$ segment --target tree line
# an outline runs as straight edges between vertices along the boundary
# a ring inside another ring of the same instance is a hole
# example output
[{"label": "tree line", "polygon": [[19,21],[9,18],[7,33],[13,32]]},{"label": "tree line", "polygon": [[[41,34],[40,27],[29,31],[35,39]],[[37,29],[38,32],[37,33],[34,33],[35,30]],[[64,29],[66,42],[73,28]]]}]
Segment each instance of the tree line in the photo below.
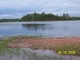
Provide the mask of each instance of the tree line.
[{"label": "tree line", "polygon": [[0,22],[20,22],[22,20],[20,19],[0,19]]},{"label": "tree line", "polygon": [[21,21],[55,21],[68,20],[80,20],[80,17],[70,17],[69,14],[65,14],[64,12],[63,16],[60,16],[48,13],[49,14],[44,13],[44,12],[40,14],[35,12],[36,13],[28,14],[22,17]]},{"label": "tree line", "polygon": [[30,21],[59,21],[72,20],[80,20],[80,17],[74,17],[68,16],[70,15],[66,13],[66,15],[64,12],[63,16],[60,16],[48,13],[47,14],[43,12],[41,13],[35,13],[37,12],[29,14],[28,14],[24,16],[20,19],[0,19],[0,22],[17,22]]}]

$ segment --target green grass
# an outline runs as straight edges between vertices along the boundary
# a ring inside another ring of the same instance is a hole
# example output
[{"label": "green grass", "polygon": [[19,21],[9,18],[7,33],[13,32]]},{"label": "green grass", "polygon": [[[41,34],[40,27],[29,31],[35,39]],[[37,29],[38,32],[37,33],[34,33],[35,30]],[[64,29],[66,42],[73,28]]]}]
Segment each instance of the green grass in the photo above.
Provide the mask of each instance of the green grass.
[{"label": "green grass", "polygon": [[0,40],[11,40],[20,39],[31,38],[41,38],[43,36],[27,36],[21,35],[19,36],[11,36],[7,37],[9,36],[3,37],[1,37]]},{"label": "green grass", "polygon": [[[55,50],[56,52],[59,51],[68,51],[66,52],[71,51],[75,51],[76,53],[72,55],[76,55],[80,56],[80,43],[76,43],[78,44],[69,44],[61,45],[61,46],[56,48]],[[70,53],[69,55],[71,55]]]},{"label": "green grass", "polygon": [[[23,51],[23,57],[25,57],[25,56],[30,60],[50,60],[54,58],[57,58],[54,60],[58,60],[58,59],[57,55],[56,57],[45,55],[39,55],[35,52],[27,51],[19,49],[21,48],[10,48],[6,45],[9,43],[14,39],[12,38],[16,39],[17,37],[7,37],[3,38],[0,42],[0,56],[3,55],[3,56],[6,55],[12,56],[15,55],[20,55],[21,53],[21,51]],[[18,37],[19,38],[19,35]],[[21,37],[20,36],[20,38],[21,38]]]},{"label": "green grass", "polygon": [[8,47],[8,43],[10,43],[12,41],[11,38],[5,37],[3,38],[1,38],[0,41],[0,55],[13,54],[11,55],[16,54],[16,55],[20,54],[19,51],[20,51],[19,48],[13,49],[15,48],[10,48]]},{"label": "green grass", "polygon": [[10,48],[8,45],[8,44],[17,40],[28,38],[41,38],[37,36],[11,36],[9,37],[0,37],[0,55],[8,54],[13,53],[11,54],[15,53],[19,53],[19,48],[15,48],[14,50],[14,48]]},{"label": "green grass", "polygon": [[[59,50],[60,51],[61,51],[63,55],[77,55],[80,56],[80,43],[76,44],[66,44],[53,47],[55,46],[47,46],[43,45],[45,46],[41,45],[35,45],[30,48],[35,49],[37,50],[40,49],[44,49],[55,50],[57,54]],[[67,54],[65,54],[64,50],[65,52],[66,50]],[[75,53],[73,53],[74,50]]]}]

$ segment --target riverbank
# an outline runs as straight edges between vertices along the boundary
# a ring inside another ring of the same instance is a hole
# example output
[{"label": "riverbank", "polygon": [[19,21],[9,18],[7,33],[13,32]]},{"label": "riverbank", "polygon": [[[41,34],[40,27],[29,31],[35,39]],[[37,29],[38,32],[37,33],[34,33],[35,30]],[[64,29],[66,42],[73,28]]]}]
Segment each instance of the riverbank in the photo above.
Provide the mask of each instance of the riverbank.
[{"label": "riverbank", "polygon": [[56,38],[46,38],[38,37],[32,36],[34,37],[28,36],[16,36],[12,37],[6,37],[0,38],[0,52],[4,51],[6,48],[14,48],[12,49],[17,48],[26,48],[39,49],[44,49],[55,50],[55,52],[59,54],[72,55],[76,55],[80,56],[80,37],[70,37]]},{"label": "riverbank", "polygon": [[[80,57],[80,37],[66,37],[68,38],[65,37],[63,38],[25,38],[19,39],[19,38],[15,40],[10,42],[9,44],[8,42],[8,47],[13,48],[26,48],[39,49],[44,49],[55,50],[58,54],[58,51],[62,51],[63,55],[64,54],[66,53],[63,53],[63,51],[69,52],[70,51],[75,51],[75,54],[73,55],[79,55]],[[72,53],[69,53],[70,56]],[[67,54],[68,54],[68,53],[67,52]]]}]

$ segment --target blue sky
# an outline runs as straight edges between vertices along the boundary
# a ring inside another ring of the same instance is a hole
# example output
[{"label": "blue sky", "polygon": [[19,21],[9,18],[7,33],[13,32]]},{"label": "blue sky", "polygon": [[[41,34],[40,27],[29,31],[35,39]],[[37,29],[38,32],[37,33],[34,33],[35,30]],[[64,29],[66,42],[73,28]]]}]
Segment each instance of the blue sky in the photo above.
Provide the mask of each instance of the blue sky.
[{"label": "blue sky", "polygon": [[72,16],[80,16],[80,0],[0,0],[0,18],[20,18],[28,13],[38,12],[39,13],[43,12],[57,14],[58,15],[62,15],[64,13],[68,13]]}]

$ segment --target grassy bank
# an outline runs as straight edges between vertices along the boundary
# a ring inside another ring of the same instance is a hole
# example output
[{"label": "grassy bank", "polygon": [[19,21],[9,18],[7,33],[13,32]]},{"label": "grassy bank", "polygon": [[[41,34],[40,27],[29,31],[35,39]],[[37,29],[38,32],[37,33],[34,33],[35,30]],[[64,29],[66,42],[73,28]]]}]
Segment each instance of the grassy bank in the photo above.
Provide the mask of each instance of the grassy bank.
[{"label": "grassy bank", "polygon": [[8,37],[6,38],[0,39],[0,55],[6,55],[10,54],[10,56],[15,54],[18,55],[20,54],[20,50],[21,49],[17,48],[16,49],[8,47],[8,43],[12,42],[11,41]]},{"label": "grassy bank", "polygon": [[58,51],[61,51],[61,54],[68,55],[66,54],[70,55],[74,54],[72,55],[76,55],[80,56],[80,43],[76,43],[78,44],[68,44],[62,45],[56,48],[55,50],[58,54]]},{"label": "grassy bank", "polygon": [[13,54],[20,54],[20,49],[18,48],[13,49],[15,48],[11,48],[7,45],[10,43],[20,39],[29,38],[36,38],[33,36],[12,36],[10,37],[0,37],[0,55]]},{"label": "grassy bank", "polygon": [[[64,54],[64,55],[77,55],[80,56],[80,44],[78,43],[77,44],[64,44],[65,45],[51,46],[51,45],[50,46],[48,45],[46,46],[45,44],[44,45],[38,44],[38,45],[34,45],[29,48],[32,48],[32,49],[50,49],[50,50],[55,50],[57,54],[58,53],[58,54]],[[12,53],[12,50],[10,50],[15,48],[11,48],[7,45],[12,42],[16,43],[16,40],[27,39],[27,38],[41,38],[41,37],[35,37],[35,36],[13,36],[13,37],[3,37],[3,38],[0,38],[0,54],[3,54],[4,52],[9,51],[8,53]],[[76,52],[73,54],[73,51]],[[16,51],[18,51],[19,48]],[[11,51],[11,52],[10,51]]]},{"label": "grassy bank", "polygon": [[35,45],[30,48],[35,49],[44,49],[55,50],[57,54],[64,55],[75,55],[80,56],[80,44],[79,43],[77,44],[69,44],[57,46],[53,47],[55,46],[47,46],[43,45],[45,46],[41,45]]}]

